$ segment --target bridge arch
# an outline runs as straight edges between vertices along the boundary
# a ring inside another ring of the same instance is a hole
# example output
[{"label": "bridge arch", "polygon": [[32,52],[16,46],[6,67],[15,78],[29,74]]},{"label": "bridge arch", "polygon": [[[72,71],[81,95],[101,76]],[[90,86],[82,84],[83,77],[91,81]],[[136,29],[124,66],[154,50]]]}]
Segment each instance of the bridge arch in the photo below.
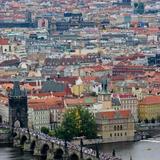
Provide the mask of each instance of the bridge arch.
[{"label": "bridge arch", "polygon": [[54,159],[57,160],[62,160],[63,159],[63,155],[64,153],[63,149],[59,148],[55,150],[57,151],[54,152]]},{"label": "bridge arch", "polygon": [[30,145],[30,150],[33,154],[34,152],[34,150],[36,146],[36,142],[37,141],[33,140]]},{"label": "bridge arch", "polygon": [[78,155],[75,153],[74,153],[70,155],[69,160],[80,160]]},{"label": "bridge arch", "polygon": [[27,139],[28,138],[24,135],[23,134],[20,140],[20,145],[22,145],[23,146],[25,142]]},{"label": "bridge arch", "polygon": [[47,157],[47,153],[49,149],[49,145],[45,143],[45,144],[42,145],[41,150],[41,155],[43,158],[44,159],[48,158]]}]

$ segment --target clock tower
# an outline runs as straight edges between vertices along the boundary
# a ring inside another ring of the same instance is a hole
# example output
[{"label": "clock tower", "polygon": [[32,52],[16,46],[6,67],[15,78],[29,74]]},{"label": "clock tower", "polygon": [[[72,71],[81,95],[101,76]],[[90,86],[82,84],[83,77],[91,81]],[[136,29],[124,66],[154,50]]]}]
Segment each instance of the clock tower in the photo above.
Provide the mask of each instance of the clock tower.
[{"label": "clock tower", "polygon": [[27,94],[25,90],[21,90],[20,87],[20,85],[18,81],[15,81],[14,84],[13,89],[10,91],[8,96],[9,100],[9,123],[10,127],[15,127],[17,126],[23,128],[28,128],[28,109],[27,98]]}]

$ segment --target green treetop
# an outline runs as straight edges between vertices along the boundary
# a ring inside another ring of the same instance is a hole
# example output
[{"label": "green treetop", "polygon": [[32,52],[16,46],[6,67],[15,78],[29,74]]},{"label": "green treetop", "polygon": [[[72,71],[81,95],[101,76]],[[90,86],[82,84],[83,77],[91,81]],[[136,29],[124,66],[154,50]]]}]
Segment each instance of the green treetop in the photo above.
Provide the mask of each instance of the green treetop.
[{"label": "green treetop", "polygon": [[89,139],[98,137],[97,136],[97,132],[95,119],[93,115],[86,109],[84,109],[79,107],[77,108],[71,109],[69,110],[65,113],[63,121],[60,127],[56,130],[55,135],[59,138],[67,140],[71,140],[76,137],[84,136]]}]

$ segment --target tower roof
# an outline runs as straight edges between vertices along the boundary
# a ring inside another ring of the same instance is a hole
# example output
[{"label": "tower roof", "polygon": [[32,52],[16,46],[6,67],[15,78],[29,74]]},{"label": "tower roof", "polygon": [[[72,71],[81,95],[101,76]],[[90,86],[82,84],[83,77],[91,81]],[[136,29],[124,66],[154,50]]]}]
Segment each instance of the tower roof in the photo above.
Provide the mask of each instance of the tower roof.
[{"label": "tower roof", "polygon": [[15,81],[14,84],[13,88],[10,93],[9,96],[16,97],[23,97],[27,96],[26,91],[25,90],[21,90],[20,87],[19,81]]}]

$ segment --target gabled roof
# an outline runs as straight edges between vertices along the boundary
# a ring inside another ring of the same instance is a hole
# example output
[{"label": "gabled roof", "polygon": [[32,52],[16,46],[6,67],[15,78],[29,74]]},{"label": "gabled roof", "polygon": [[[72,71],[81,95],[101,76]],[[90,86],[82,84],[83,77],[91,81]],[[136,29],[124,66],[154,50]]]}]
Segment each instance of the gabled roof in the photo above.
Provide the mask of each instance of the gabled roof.
[{"label": "gabled roof", "polygon": [[65,84],[56,82],[51,80],[47,80],[43,85],[42,88],[42,92],[63,92],[65,89]]},{"label": "gabled roof", "polygon": [[104,119],[110,119],[125,118],[129,118],[131,114],[131,111],[129,110],[116,110],[112,111],[108,111],[102,112],[97,113],[98,116]]}]

